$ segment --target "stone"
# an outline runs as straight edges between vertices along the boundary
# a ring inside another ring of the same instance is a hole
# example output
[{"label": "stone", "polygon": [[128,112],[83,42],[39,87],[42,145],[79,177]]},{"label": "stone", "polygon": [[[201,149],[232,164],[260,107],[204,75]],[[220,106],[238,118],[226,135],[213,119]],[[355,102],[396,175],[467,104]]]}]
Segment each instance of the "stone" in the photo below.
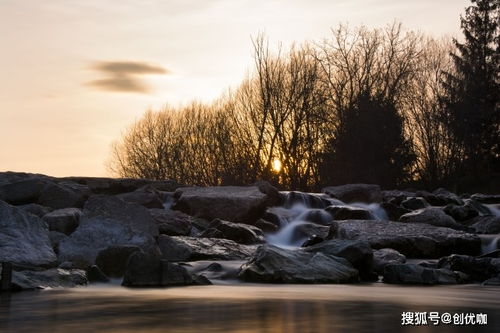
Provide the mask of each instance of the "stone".
[{"label": "stone", "polygon": [[411,197],[404,200],[401,202],[401,206],[406,209],[412,210],[416,210],[424,208],[429,207],[429,205],[425,200],[424,198],[420,197]]},{"label": "stone", "polygon": [[445,227],[454,229],[459,230],[468,231],[469,228],[461,224],[456,222],[453,218],[445,213],[442,209],[433,207],[428,207],[430,208],[419,209],[401,216],[399,220],[400,222],[411,223],[421,223],[428,224],[439,227]]},{"label": "stone", "polygon": [[481,282],[500,274],[500,259],[487,257],[480,258],[464,255],[458,255],[454,254],[449,256],[441,258],[438,263],[439,267],[455,271],[459,271],[466,274],[474,281],[479,281]]},{"label": "stone", "polygon": [[407,223],[384,221],[374,221],[349,220],[345,221],[338,221],[332,224],[328,238],[334,238],[367,241],[373,249],[391,248],[396,250],[410,258],[438,258],[455,253],[475,255],[479,254],[481,249],[481,241],[479,236],[452,229],[437,227],[428,224],[420,223]]},{"label": "stone", "polygon": [[236,223],[254,224],[264,213],[267,207],[272,206],[276,203],[274,195],[264,193],[256,186],[219,186],[215,187],[186,187],[176,190],[175,195],[176,201],[172,207],[174,209],[179,210],[189,215],[210,220],[217,218],[224,220],[229,220]]},{"label": "stone", "polygon": [[38,204],[50,207],[54,209],[71,208],[69,207],[81,208],[91,193],[87,186],[69,182],[62,182],[60,183],[48,183],[42,190],[38,199]]},{"label": "stone", "polygon": [[28,212],[39,217],[43,217],[45,215],[49,213],[54,210],[52,208],[33,203],[29,203],[31,204],[27,204],[16,206],[19,208],[23,209]]},{"label": "stone", "polygon": [[158,243],[163,259],[174,262],[183,261],[210,260],[235,260],[246,259],[252,255],[255,250],[255,246],[243,245],[239,244],[231,240],[214,238],[201,238],[178,236],[172,236],[160,235],[158,239]]},{"label": "stone", "polygon": [[340,200],[345,203],[360,202],[366,203],[381,202],[382,198],[382,194],[380,186],[371,184],[348,184],[346,185],[336,186],[332,186],[324,188],[323,192],[334,198]]},{"label": "stone", "polygon": [[307,209],[296,218],[296,220],[300,221],[309,222],[316,224],[323,225],[329,225],[333,220],[333,218],[331,214],[327,211],[323,209]]},{"label": "stone", "polygon": [[383,248],[385,249],[381,249],[373,251],[373,265],[374,269],[377,273],[382,274],[385,267],[390,264],[404,264],[406,261],[406,257],[399,252],[393,249],[387,248]]},{"label": "stone", "polygon": [[362,279],[365,280],[372,280],[377,277],[373,275],[373,252],[369,244],[363,241],[357,241],[334,239],[322,242],[316,245],[310,246],[304,249],[307,252],[316,253],[320,252],[326,255],[344,258],[350,262],[354,268],[358,270]]},{"label": "stone", "polygon": [[433,269],[414,264],[390,264],[385,266],[383,274],[383,282],[393,284],[408,284],[425,285],[448,284],[466,283],[461,275],[447,269]]},{"label": "stone", "polygon": [[59,252],[59,245],[61,241],[68,237],[66,234],[56,231],[49,231],[49,238],[53,249],[56,254],[60,253]]},{"label": "stone", "polygon": [[75,231],[79,224],[80,216],[81,218],[82,213],[81,209],[75,208],[64,208],[55,210],[43,216],[43,220],[48,224],[49,230],[53,231],[57,231],[69,235]]},{"label": "stone", "polygon": [[109,279],[102,271],[97,265],[93,265],[89,267],[88,267],[86,272],[88,281],[90,283],[104,283],[109,282]]},{"label": "stone", "polygon": [[234,260],[232,261],[199,261],[184,263],[183,265],[190,273],[205,277],[206,278],[211,281],[214,280],[232,280],[234,281],[238,279],[238,274],[242,265],[244,264],[244,261],[238,260]]},{"label": "stone", "polygon": [[267,221],[263,219],[259,219],[254,225],[258,228],[265,232],[276,232],[279,228],[278,226],[273,223]]},{"label": "stone", "polygon": [[32,266],[51,266],[55,264],[57,259],[52,247],[49,237],[49,232],[47,224],[40,218],[21,209],[10,205],[0,200],[0,262],[8,262],[19,265]]},{"label": "stone", "polygon": [[1,200],[14,205],[28,204],[37,201],[43,188],[49,183],[46,180],[38,178],[28,178],[0,185],[0,200]]},{"label": "stone", "polygon": [[473,194],[470,198],[479,202],[483,204],[500,204],[500,194],[483,194],[475,193],[477,194]]},{"label": "stone", "polygon": [[471,223],[471,227],[476,233],[483,234],[496,234],[500,233],[500,216],[489,215],[485,216],[479,216],[469,221]]},{"label": "stone", "polygon": [[361,208],[356,207],[340,206],[335,206],[333,205],[326,208],[325,210],[330,213],[334,220],[372,220],[374,219],[372,215],[368,210]]},{"label": "stone", "polygon": [[65,288],[70,288],[87,284],[86,274],[84,270],[72,269],[67,270],[59,268],[53,268],[48,270],[36,271],[32,270],[14,271],[12,278],[12,290],[28,290],[35,289],[58,288],[64,287]]},{"label": "stone", "polygon": [[302,192],[294,191],[290,191],[288,192],[282,192],[284,199],[283,198],[284,204],[282,205],[286,208],[291,208],[295,206],[301,206],[303,207],[320,209],[327,207],[331,203],[325,198],[320,195]]},{"label": "stone", "polygon": [[80,220],[80,224],[76,231],[71,234],[68,238],[63,240],[59,246],[59,261],[72,261],[79,267],[85,267],[94,264],[98,252],[112,245],[121,245],[125,244],[138,246],[146,252],[152,251],[156,243],[155,239],[158,235],[158,228],[156,223],[147,209],[139,204],[127,203],[114,196],[96,195],[88,199],[83,210],[83,214]]},{"label": "stone", "polygon": [[489,210],[487,207],[483,206],[479,203],[472,200],[467,200],[464,205],[460,206],[459,205],[451,204],[447,205],[443,210],[447,214],[456,220],[461,222],[469,220],[482,214],[489,214]]},{"label": "stone", "polygon": [[118,195],[119,198],[127,202],[139,204],[147,208],[155,208],[164,209],[164,201],[160,193],[155,189],[151,187],[147,186],[139,189],[135,191],[121,194]]},{"label": "stone", "polygon": [[353,268],[347,260],[338,257],[328,256],[322,253],[311,253],[299,249],[295,250],[287,250],[269,245],[263,245],[258,248],[254,256],[246,263],[241,268],[239,275],[241,279],[251,282],[278,283],[342,283],[357,282],[359,278],[357,270]]},{"label": "stone", "polygon": [[112,278],[118,278],[123,276],[125,272],[128,260],[131,255],[136,252],[142,252],[141,247],[134,245],[112,245],[98,252],[95,262],[96,264],[105,275]]},{"label": "stone", "polygon": [[382,203],[381,204],[381,208],[385,210],[389,220],[392,221],[398,221],[401,216],[407,213],[411,212],[411,211],[405,208],[403,208],[393,203],[389,202],[384,202]]},{"label": "stone", "polygon": [[149,211],[156,222],[159,229],[159,233],[171,236],[186,236],[190,235],[192,227],[194,220],[194,218],[182,212],[168,209],[158,209],[149,209]]},{"label": "stone", "polygon": [[500,275],[497,276],[489,279],[488,279],[482,283],[482,285],[489,286],[500,286]]},{"label": "stone", "polygon": [[315,245],[320,243],[324,241],[325,239],[316,235],[313,235],[307,239],[301,246],[302,248],[307,247]]},{"label": "stone", "polygon": [[239,223],[234,223],[227,221],[219,219],[214,219],[210,224],[206,230],[199,237],[214,238],[222,238],[232,240],[240,244],[252,244],[261,243],[265,242],[263,232],[257,227]]}]

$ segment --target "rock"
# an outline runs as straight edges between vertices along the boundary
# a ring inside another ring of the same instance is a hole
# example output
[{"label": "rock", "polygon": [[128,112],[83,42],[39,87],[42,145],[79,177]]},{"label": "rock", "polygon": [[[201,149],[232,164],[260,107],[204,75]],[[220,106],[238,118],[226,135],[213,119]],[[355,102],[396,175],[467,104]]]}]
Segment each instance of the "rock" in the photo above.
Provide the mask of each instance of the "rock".
[{"label": "rock", "polygon": [[483,194],[475,193],[477,194],[473,194],[470,198],[484,204],[500,204],[500,194]]},{"label": "rock", "polygon": [[13,272],[11,288],[15,290],[45,289],[46,288],[70,288],[87,284],[86,271],[74,269],[67,270],[59,268],[53,268],[48,270],[38,271],[26,270]]},{"label": "rock", "polygon": [[401,207],[397,205],[390,202],[385,202],[381,203],[381,208],[385,210],[389,220],[394,221],[398,221],[401,216],[405,214],[410,212],[410,210]]},{"label": "rock", "polygon": [[358,281],[358,271],[353,268],[346,259],[325,255],[321,253],[312,253],[299,250],[288,250],[268,245],[263,245],[258,248],[254,256],[246,263],[241,268],[239,276],[242,280],[253,282],[276,283],[345,283]]},{"label": "rock", "polygon": [[444,212],[452,217],[457,221],[463,222],[464,221],[469,220],[480,215],[485,215],[490,214],[489,209],[478,202],[471,200],[466,200],[464,205],[460,206],[453,204],[448,205],[444,208]]},{"label": "rock", "polygon": [[164,235],[160,235],[158,239],[158,243],[162,254],[162,258],[172,262],[181,261],[212,260],[237,260],[246,259],[252,255],[255,250],[255,246],[241,245],[231,240],[214,238],[199,238],[178,236],[172,237]]},{"label": "rock", "polygon": [[49,207],[47,207],[33,203],[29,203],[31,204],[20,205],[16,207],[26,210],[25,211],[30,213],[39,217],[42,217],[47,214],[54,210],[53,209]]},{"label": "rock", "polygon": [[123,276],[125,272],[128,260],[131,255],[136,252],[142,252],[141,247],[134,245],[114,245],[106,248],[98,252],[95,262],[96,264],[105,275],[112,278],[118,278]]},{"label": "rock", "polygon": [[329,225],[333,220],[332,216],[330,213],[323,209],[309,209],[307,210],[306,210],[297,217],[296,220],[301,221],[310,222],[315,224],[324,225]]},{"label": "rock", "polygon": [[204,218],[210,220],[217,218],[224,220],[229,220],[237,223],[254,224],[264,213],[266,208],[275,204],[274,195],[265,194],[256,186],[241,187],[235,186],[220,186],[216,187],[186,187],[178,189],[175,193],[176,200],[172,208],[193,216]]},{"label": "rock", "polygon": [[199,237],[212,238],[222,238],[232,240],[240,244],[252,244],[261,243],[265,242],[263,232],[257,227],[239,223],[234,223],[218,219],[214,219],[210,224],[206,230]]},{"label": "rock", "polygon": [[87,186],[69,182],[62,182],[60,183],[48,183],[42,190],[38,199],[39,204],[50,207],[54,209],[71,208],[69,207],[81,208],[91,193]]},{"label": "rock", "polygon": [[302,248],[307,247],[315,245],[320,243],[324,241],[325,239],[316,235],[313,235],[307,239],[301,246]]},{"label": "rock", "polygon": [[155,189],[151,187],[147,186],[148,187],[143,187],[133,192],[124,193],[118,195],[119,198],[127,202],[139,204],[147,208],[155,208],[164,209],[164,201],[159,192]]},{"label": "rock", "polygon": [[50,266],[56,264],[56,256],[52,248],[49,236],[49,231],[47,225],[43,220],[32,214],[28,213],[24,210],[10,205],[0,200],[0,262],[10,262],[14,264],[30,266]]},{"label": "rock", "polygon": [[414,264],[390,264],[385,266],[383,274],[383,283],[400,284],[413,284],[424,285],[447,284],[453,284],[464,283],[463,276],[448,269],[433,269]]},{"label": "rock", "polygon": [[146,287],[169,286],[191,285],[202,284],[210,284],[210,282],[205,278],[192,275],[183,267],[177,264],[167,262],[156,256],[141,252],[135,252],[129,258],[122,285],[130,287]]},{"label": "rock", "polygon": [[145,251],[151,251],[155,244],[155,239],[158,235],[158,228],[154,220],[148,210],[144,207],[137,204],[127,203],[113,196],[96,195],[88,199],[84,208],[79,227],[66,239],[61,242],[59,247],[60,253],[59,257],[60,261],[70,261],[75,263],[80,267],[86,267],[93,264],[99,251],[113,245],[119,245],[126,244],[139,246]]},{"label": "rock", "polygon": [[56,231],[49,231],[49,238],[53,249],[56,254],[60,253],[59,252],[59,246],[60,242],[66,238],[67,238],[67,235],[63,233]]},{"label": "rock", "polygon": [[488,216],[479,216],[469,221],[469,223],[472,223],[471,227],[476,233],[483,234],[496,234],[500,233],[500,216],[486,215]]},{"label": "rock", "polygon": [[410,197],[414,197],[416,196],[415,192],[411,191],[389,190],[385,190],[383,191],[382,192],[382,198],[383,202],[389,202],[399,207],[400,203]]},{"label": "rock", "polygon": [[287,209],[282,207],[271,207],[267,209],[262,218],[267,221],[274,224],[279,228],[287,224],[296,218],[300,215],[300,211],[291,209]]},{"label": "rock", "polygon": [[428,208],[420,209],[406,214],[400,217],[400,222],[411,223],[421,223],[428,224],[440,227],[445,227],[454,229],[459,230],[468,231],[469,228],[461,224],[456,222],[453,218],[445,213],[439,208],[430,207]]},{"label": "rock", "polygon": [[330,213],[334,220],[373,220],[372,214],[367,210],[362,208],[343,206],[333,206],[333,205],[326,208],[325,210]]},{"label": "rock", "polygon": [[439,189],[433,192],[435,193],[430,193],[426,191],[418,191],[414,194],[419,197],[423,197],[431,206],[444,206],[450,204],[462,205],[464,204],[463,200],[458,197],[457,195],[447,191],[443,189]]},{"label": "rock", "polygon": [[329,231],[329,227],[315,224],[311,223],[304,222],[296,225],[293,231],[290,239],[291,243],[296,243],[301,244],[311,237],[316,236],[325,239],[327,238]]},{"label": "rock", "polygon": [[330,202],[325,198],[320,195],[295,191],[291,191],[287,192],[282,192],[284,197],[283,202],[284,200],[284,208],[291,208],[295,206],[304,206],[302,207],[321,209],[326,207],[330,205]]},{"label": "rock", "polygon": [[91,283],[104,283],[109,282],[109,278],[105,275],[97,265],[91,265],[87,270],[87,278],[90,284]]},{"label": "rock", "polygon": [[406,209],[412,210],[416,210],[424,208],[429,207],[429,205],[425,200],[424,198],[420,197],[411,197],[401,202],[401,206]]},{"label": "rock", "polygon": [[77,208],[66,208],[53,211],[43,216],[43,220],[47,223],[50,231],[57,231],[69,235],[78,227],[80,218],[82,214],[81,210]]},{"label": "rock", "polygon": [[462,272],[466,274],[474,281],[484,281],[500,274],[500,259],[487,257],[479,258],[463,255],[454,255],[453,255],[439,259],[438,266],[441,268],[445,268],[450,270]]},{"label": "rock", "polygon": [[245,261],[237,260],[232,261],[218,261],[214,262],[210,261],[197,261],[193,262],[185,263],[185,267],[190,273],[202,276],[209,280],[237,280],[240,268]]},{"label": "rock", "polygon": [[381,249],[373,251],[373,266],[375,271],[380,274],[383,274],[384,269],[386,265],[393,264],[404,264],[406,261],[406,257],[399,252],[393,249],[387,248],[383,248],[385,249]]},{"label": "rock", "polygon": [[500,275],[497,276],[492,278],[491,278],[483,282],[482,285],[489,286],[500,286]]},{"label": "rock", "polygon": [[280,228],[274,224],[263,219],[259,219],[254,225],[260,229],[265,232],[275,232]]},{"label": "rock", "polygon": [[194,218],[186,214],[179,211],[170,210],[162,209],[150,209],[149,211],[154,219],[158,225],[159,233],[171,236],[186,236],[190,235]]},{"label": "rock", "polygon": [[377,185],[367,184],[348,184],[346,185],[325,187],[322,191],[332,197],[342,201],[345,203],[358,202],[370,203],[375,202],[381,202],[382,198],[381,188]]},{"label": "rock", "polygon": [[367,242],[335,239],[331,240],[325,241],[316,245],[310,246],[304,249],[307,252],[316,253],[320,252],[328,256],[332,256],[344,258],[350,262],[354,268],[358,270],[362,279],[365,280],[372,280],[378,278],[373,275],[373,252],[370,246]]},{"label": "rock", "polygon": [[373,249],[392,248],[411,258],[437,258],[454,253],[469,254],[476,255],[480,253],[481,245],[481,241],[478,236],[452,229],[446,228],[442,228],[422,223],[407,223],[383,221],[372,221],[348,220],[348,221],[336,221],[330,228],[329,238],[335,238],[367,241]]},{"label": "rock", "polygon": [[17,205],[33,203],[33,202],[37,201],[43,188],[47,185],[47,181],[42,179],[36,178],[27,178],[29,179],[24,179],[13,182],[0,185],[0,199],[8,203]]}]

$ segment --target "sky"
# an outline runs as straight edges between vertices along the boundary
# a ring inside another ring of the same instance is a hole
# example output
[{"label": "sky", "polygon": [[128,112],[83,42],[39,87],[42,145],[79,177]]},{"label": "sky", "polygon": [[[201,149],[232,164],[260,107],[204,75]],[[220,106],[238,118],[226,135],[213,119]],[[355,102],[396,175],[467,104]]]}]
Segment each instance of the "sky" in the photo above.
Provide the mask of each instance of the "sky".
[{"label": "sky", "polygon": [[330,36],[330,29],[346,22],[353,27],[363,24],[370,28],[381,27],[396,20],[402,22],[404,27],[436,36],[460,36],[459,16],[471,2],[464,0],[168,0],[0,0],[0,171],[17,171],[41,173],[56,176],[111,176],[104,165],[109,156],[111,143],[148,109],[158,109],[167,104],[175,106],[194,100],[209,102],[231,87],[236,87],[252,64],[252,37],[265,32],[271,44],[321,40]]}]

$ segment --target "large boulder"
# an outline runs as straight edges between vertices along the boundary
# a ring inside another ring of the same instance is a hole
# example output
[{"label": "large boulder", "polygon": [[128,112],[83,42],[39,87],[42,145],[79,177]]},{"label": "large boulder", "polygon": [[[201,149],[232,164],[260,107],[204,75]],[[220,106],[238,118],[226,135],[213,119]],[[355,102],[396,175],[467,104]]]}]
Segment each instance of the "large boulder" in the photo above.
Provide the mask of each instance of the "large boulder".
[{"label": "large boulder", "polygon": [[479,216],[469,221],[471,223],[471,227],[476,233],[483,234],[496,234],[500,233],[500,216],[489,215],[485,216]]},{"label": "large boulder", "polygon": [[16,206],[19,208],[21,208],[30,213],[39,217],[43,217],[45,215],[49,213],[54,210],[52,208],[33,203],[29,203],[31,204],[27,204]]},{"label": "large boulder", "polygon": [[373,249],[392,248],[411,258],[439,258],[443,256],[455,253],[476,255],[480,253],[481,245],[481,241],[478,236],[453,229],[437,227],[428,224],[420,223],[407,223],[384,221],[372,221],[348,220],[334,222],[330,228],[330,238],[361,240],[367,241]]},{"label": "large boulder", "polygon": [[88,284],[86,273],[84,270],[73,269],[67,270],[59,268],[53,268],[48,270],[36,271],[32,270],[14,271],[13,270],[11,288],[13,290],[28,290],[35,289],[58,288],[69,288]]},{"label": "large boulder", "polygon": [[393,264],[404,264],[406,261],[406,257],[399,252],[393,249],[387,248],[383,248],[385,249],[381,249],[373,251],[373,263],[374,269],[377,273],[382,274],[386,265]]},{"label": "large boulder", "polygon": [[37,178],[29,178],[16,181],[11,183],[7,183],[0,185],[0,200],[16,205],[25,204],[31,203],[37,201],[43,188],[48,184],[48,180]]},{"label": "large boulder", "polygon": [[445,213],[442,209],[433,207],[428,207],[430,208],[419,209],[401,216],[399,221],[407,223],[421,223],[433,225],[433,226],[450,228],[460,230],[468,231],[469,228],[461,224],[456,222],[453,218]]},{"label": "large boulder", "polygon": [[333,240],[323,241],[318,244],[307,247],[303,250],[307,252],[316,253],[320,252],[326,255],[344,258],[350,262],[354,268],[358,270],[362,279],[366,280],[370,280],[374,278],[373,273],[373,252],[369,244],[363,241],[357,241],[334,239]]},{"label": "large boulder", "polygon": [[386,213],[389,220],[393,221],[397,221],[403,215],[412,211],[409,210],[401,207],[396,204],[389,202],[383,202],[382,204],[381,202],[381,207]]},{"label": "large boulder", "polygon": [[186,187],[178,189],[175,193],[176,202],[171,208],[182,211],[190,215],[203,218],[210,220],[217,218],[224,220],[229,220],[238,223],[253,224],[263,215],[267,207],[272,206],[276,204],[276,193],[270,190],[266,193],[262,192],[260,186],[249,186],[245,187],[237,186],[219,186],[215,187]]},{"label": "large boulder", "polygon": [[159,233],[171,236],[186,236],[190,235],[195,218],[192,217],[182,212],[168,209],[159,209],[155,208],[149,210],[152,216],[158,225]]},{"label": "large boulder", "polygon": [[167,262],[159,257],[141,252],[135,252],[129,258],[122,285],[129,287],[146,287],[169,286],[194,285],[205,284],[210,284],[208,279],[189,273],[184,267],[177,264]]},{"label": "large boulder", "polygon": [[474,281],[484,281],[500,274],[500,259],[487,257],[478,258],[464,255],[452,255],[440,259],[438,263],[439,267],[455,271],[459,271],[466,274]]},{"label": "large boulder", "polygon": [[79,267],[85,267],[94,263],[96,257],[99,251],[113,245],[136,245],[147,251],[152,251],[155,245],[155,239],[158,235],[158,227],[148,210],[144,207],[137,204],[127,203],[113,196],[96,195],[88,199],[84,208],[79,227],[68,238],[63,240],[59,246],[59,258],[61,262],[68,261],[75,263]]},{"label": "large boulder", "polygon": [[296,206],[300,206],[310,208],[315,208],[319,209],[324,208],[331,204],[327,198],[323,198],[324,194],[320,195],[309,193],[294,191],[290,191],[288,192],[282,192],[284,204],[282,205],[286,208],[291,208]]},{"label": "large boulder", "polygon": [[10,205],[0,200],[0,262],[10,262],[14,264],[30,266],[50,266],[56,263],[56,256],[52,248],[49,236],[49,232],[47,224],[40,218],[21,209]]},{"label": "large boulder", "polygon": [[129,258],[133,253],[142,251],[140,247],[135,245],[114,245],[102,250],[98,252],[95,262],[101,271],[107,276],[113,278],[123,277],[127,264]]},{"label": "large boulder", "polygon": [[219,219],[214,219],[210,224],[206,230],[199,237],[216,238],[222,238],[232,240],[240,244],[252,244],[261,243],[265,242],[263,233],[260,229],[254,226],[238,223],[234,223],[226,221]]},{"label": "large boulder", "polygon": [[382,194],[380,186],[371,184],[349,184],[345,185],[337,186],[332,186],[324,188],[323,192],[334,198],[342,201],[346,203],[357,202],[371,203],[376,202],[380,202],[382,199]]},{"label": "large boulder", "polygon": [[411,197],[406,199],[401,202],[401,206],[406,209],[413,210],[422,209],[428,207],[429,207],[429,205],[425,200],[424,198],[420,197]]},{"label": "large boulder", "polygon": [[457,221],[463,222],[471,219],[476,217],[480,215],[487,215],[491,214],[489,208],[482,204],[474,200],[469,199],[465,200],[465,204],[460,206],[461,205],[449,204],[444,208],[444,212],[452,217]]},{"label": "large boulder", "polygon": [[343,206],[333,205],[324,209],[329,213],[330,213],[334,220],[373,220],[374,218],[369,210],[361,208],[355,207]]},{"label": "large boulder", "polygon": [[337,283],[358,282],[358,271],[352,267],[348,261],[342,258],[326,255],[322,253],[311,253],[299,249],[295,250],[288,250],[268,245],[264,245],[258,248],[254,256],[246,263],[241,267],[240,278],[246,281],[254,282],[277,283]]},{"label": "large boulder", "polygon": [[139,189],[135,191],[121,194],[118,195],[119,198],[127,202],[139,204],[147,208],[158,208],[163,209],[165,200],[160,192],[150,186],[146,186]]},{"label": "large boulder", "polygon": [[208,238],[201,238],[177,236],[172,237],[164,235],[159,235],[158,242],[163,259],[174,262],[183,261],[210,260],[235,260],[246,259],[252,255],[255,250],[255,246],[242,245],[228,239]]},{"label": "large boulder", "polygon": [[48,224],[50,231],[57,231],[69,235],[78,227],[80,218],[82,214],[81,210],[77,208],[64,208],[62,209],[55,210],[43,216],[43,220]]},{"label": "large boulder", "polygon": [[446,269],[434,269],[425,267],[415,264],[390,264],[385,266],[383,274],[383,282],[393,284],[408,284],[425,285],[448,284],[457,284],[466,282],[465,278],[462,274]]},{"label": "large boulder", "polygon": [[48,183],[42,190],[38,199],[39,204],[50,207],[54,209],[70,208],[71,207],[81,208],[87,199],[91,194],[91,192],[87,186],[82,185],[70,182],[62,182],[58,183]]},{"label": "large boulder", "polygon": [[328,235],[330,229],[328,226],[324,226],[312,223],[306,222],[295,221],[287,225],[276,233],[267,235],[268,242],[275,244],[289,245],[300,246],[305,242],[312,237],[316,236],[325,239]]}]

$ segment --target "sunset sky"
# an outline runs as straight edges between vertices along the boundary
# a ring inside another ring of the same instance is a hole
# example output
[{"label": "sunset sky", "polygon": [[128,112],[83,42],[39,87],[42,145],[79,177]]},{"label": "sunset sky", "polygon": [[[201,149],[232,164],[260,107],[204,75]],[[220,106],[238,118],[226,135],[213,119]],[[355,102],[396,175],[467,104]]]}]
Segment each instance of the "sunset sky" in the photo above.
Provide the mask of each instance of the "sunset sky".
[{"label": "sunset sky", "polygon": [[149,108],[156,109],[167,103],[177,105],[194,99],[209,101],[240,81],[251,64],[251,37],[265,31],[272,44],[281,41],[285,46],[293,41],[320,40],[329,36],[329,29],[347,21],[352,26],[381,27],[395,19],[402,22],[406,28],[422,31],[435,36],[460,36],[459,16],[470,2],[465,0],[193,0],[0,0],[0,171],[19,171],[43,173],[56,176],[108,176],[104,163],[108,157],[111,142],[119,137],[122,131]]}]

